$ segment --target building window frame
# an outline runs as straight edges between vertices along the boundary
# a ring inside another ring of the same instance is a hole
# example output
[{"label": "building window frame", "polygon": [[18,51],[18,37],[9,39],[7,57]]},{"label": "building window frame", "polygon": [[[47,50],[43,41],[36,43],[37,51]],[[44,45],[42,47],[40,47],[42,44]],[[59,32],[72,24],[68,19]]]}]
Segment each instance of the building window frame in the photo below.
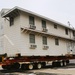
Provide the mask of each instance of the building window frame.
[{"label": "building window frame", "polygon": [[55,25],[54,23],[54,28],[57,29],[58,28],[56,23]]},{"label": "building window frame", "polygon": [[14,25],[14,17],[10,17],[10,26]]},{"label": "building window frame", "polygon": [[47,45],[47,37],[46,36],[42,36],[43,45]]},{"label": "building window frame", "polygon": [[46,28],[46,21],[44,20],[42,20],[42,28]]},{"label": "building window frame", "polygon": [[55,45],[59,45],[59,39],[57,38],[55,38]]},{"label": "building window frame", "polygon": [[33,16],[29,16],[29,24],[34,26],[35,25],[34,18]]},{"label": "building window frame", "polygon": [[75,36],[75,31],[71,32],[73,33],[73,36]]},{"label": "building window frame", "polygon": [[65,28],[65,34],[68,35],[68,30],[69,29]]},{"label": "building window frame", "polygon": [[33,34],[29,34],[29,37],[30,43],[34,43],[35,45],[35,35]]}]

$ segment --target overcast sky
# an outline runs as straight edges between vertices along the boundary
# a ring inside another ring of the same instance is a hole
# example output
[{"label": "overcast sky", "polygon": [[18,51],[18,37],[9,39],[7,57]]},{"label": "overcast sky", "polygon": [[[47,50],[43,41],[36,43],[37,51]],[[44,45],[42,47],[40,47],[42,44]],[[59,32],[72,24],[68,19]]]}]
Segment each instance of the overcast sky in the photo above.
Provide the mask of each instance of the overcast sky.
[{"label": "overcast sky", "polygon": [[45,16],[52,19],[62,23],[68,25],[67,23],[69,20],[71,24],[74,28],[75,26],[75,0],[0,0],[0,10],[3,8],[14,8],[12,7],[18,6],[26,9],[37,13],[41,15]]}]

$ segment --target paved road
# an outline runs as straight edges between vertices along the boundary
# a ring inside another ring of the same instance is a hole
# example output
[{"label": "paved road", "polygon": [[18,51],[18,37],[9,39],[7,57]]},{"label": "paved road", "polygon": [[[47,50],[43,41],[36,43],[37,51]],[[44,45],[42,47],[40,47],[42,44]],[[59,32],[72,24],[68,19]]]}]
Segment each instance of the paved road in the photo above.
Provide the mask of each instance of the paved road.
[{"label": "paved road", "polygon": [[9,70],[11,71],[7,70],[2,70],[4,69],[0,68],[0,75],[75,75],[75,64],[71,64],[65,67],[54,67],[56,68],[50,67],[48,65],[48,67],[38,70]]}]

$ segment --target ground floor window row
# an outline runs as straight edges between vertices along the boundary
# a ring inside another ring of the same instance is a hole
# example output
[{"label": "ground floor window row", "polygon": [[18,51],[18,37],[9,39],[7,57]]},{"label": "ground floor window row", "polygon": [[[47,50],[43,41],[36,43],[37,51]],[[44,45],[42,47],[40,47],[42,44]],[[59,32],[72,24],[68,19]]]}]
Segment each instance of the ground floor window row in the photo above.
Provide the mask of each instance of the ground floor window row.
[{"label": "ground floor window row", "polygon": [[[29,34],[29,42],[35,44],[35,41],[36,37],[35,39],[35,34]],[[42,36],[42,43],[43,45],[47,45],[48,40],[47,42],[47,36]],[[59,38],[55,38],[55,45],[59,45]]]}]

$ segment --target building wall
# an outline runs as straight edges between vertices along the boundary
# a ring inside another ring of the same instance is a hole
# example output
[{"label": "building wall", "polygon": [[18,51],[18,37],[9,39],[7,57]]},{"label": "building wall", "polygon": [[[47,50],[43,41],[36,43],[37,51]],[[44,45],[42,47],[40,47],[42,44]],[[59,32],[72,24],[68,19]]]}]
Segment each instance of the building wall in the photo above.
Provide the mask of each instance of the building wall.
[{"label": "building wall", "polygon": [[7,52],[9,56],[10,55],[15,54],[19,52],[18,50],[21,48],[19,48],[20,46],[20,16],[16,16],[18,17],[15,17],[14,21],[14,25],[10,26],[9,21],[7,20],[5,20],[4,35],[5,33],[6,37],[4,37],[4,50],[6,54]]},{"label": "building wall", "polygon": [[[30,49],[29,46],[30,46],[29,39],[29,33],[21,33],[21,43],[20,41],[21,45],[21,51],[24,56],[24,54],[27,55],[60,55],[68,53],[67,52],[67,40],[61,39],[59,39],[59,46],[55,45],[55,38],[50,36],[49,36],[47,40],[48,42],[49,49],[47,50],[43,50],[42,37],[43,36],[39,35],[34,34],[36,35],[35,39],[36,43],[34,43],[38,46],[37,47],[36,49]],[[66,35],[65,32],[65,28],[61,26],[59,26],[59,24],[57,29],[54,29],[54,24],[48,21],[46,21],[47,29],[48,29],[48,33],[51,33],[56,35],[60,35],[65,37],[69,37],[69,35]],[[21,13],[21,17],[20,15],[21,19],[20,18],[21,21],[21,27],[29,27],[29,17],[30,15],[26,13]],[[35,16],[35,22],[36,30],[38,30],[42,31],[41,19],[42,20],[44,20],[40,18]]]},{"label": "building wall", "polygon": [[[55,38],[57,37],[48,36],[47,39],[49,48],[47,50],[43,50],[42,37],[42,35],[39,35],[35,34],[35,43],[37,46],[38,47],[34,49],[30,49],[29,37],[29,33],[21,33],[21,27],[29,27],[29,17],[30,15],[26,13],[21,12],[19,16],[15,17],[14,22],[14,26],[13,24],[10,28],[9,21],[5,19],[4,22],[4,33],[8,38],[8,40],[5,36],[4,41],[4,45],[3,43],[4,47],[4,52],[7,53],[8,53],[8,55],[16,54],[17,53],[21,53],[23,55],[29,55],[27,56],[32,55],[64,55],[67,53],[68,47],[67,49],[67,44],[69,41],[70,40],[63,39],[59,39],[59,46],[55,45]],[[65,32],[65,27],[63,27],[59,25],[58,24],[58,28],[56,29],[54,29],[54,23],[47,21],[46,20],[47,30],[48,28],[48,33],[52,33],[53,34],[62,36],[66,37],[70,37],[70,35],[66,35]],[[35,22],[36,30],[42,31],[42,27],[41,22],[42,19],[36,16],[35,17]],[[72,36],[72,32],[71,30],[71,34]]]},{"label": "building wall", "polygon": [[0,13],[0,54],[3,54],[4,52],[3,46],[4,40],[3,36],[4,32],[4,20],[5,19],[1,18],[1,11]]},{"label": "building wall", "polygon": [[[57,29],[54,28],[54,23],[51,22],[46,20],[44,21],[46,21],[46,25],[48,30],[48,33],[50,33],[60,36],[68,38],[73,38],[73,31],[69,29],[68,30],[68,35],[65,34],[65,28],[67,28],[60,25],[56,24],[57,25]],[[22,11],[21,16],[21,26],[24,27],[29,27],[29,16],[33,16],[35,20],[36,31],[37,30],[43,31],[42,30],[42,25],[41,20],[43,20],[45,19],[43,19],[33,15],[28,15],[30,14],[24,13]],[[60,31],[60,32],[59,33],[59,31]]]},{"label": "building wall", "polygon": [[49,37],[47,38],[48,42],[48,45],[46,45],[50,47],[46,50],[43,49],[44,44],[43,46],[42,41],[42,36],[36,35],[35,36],[35,45],[36,45],[38,46],[34,49],[30,49],[30,45],[31,45],[29,42],[29,34],[25,33],[22,33],[21,36],[21,42],[20,40],[21,46],[20,44],[21,48],[21,53],[24,55],[65,55],[67,52],[66,41],[62,39],[59,40],[59,46],[55,45],[55,38]]}]

